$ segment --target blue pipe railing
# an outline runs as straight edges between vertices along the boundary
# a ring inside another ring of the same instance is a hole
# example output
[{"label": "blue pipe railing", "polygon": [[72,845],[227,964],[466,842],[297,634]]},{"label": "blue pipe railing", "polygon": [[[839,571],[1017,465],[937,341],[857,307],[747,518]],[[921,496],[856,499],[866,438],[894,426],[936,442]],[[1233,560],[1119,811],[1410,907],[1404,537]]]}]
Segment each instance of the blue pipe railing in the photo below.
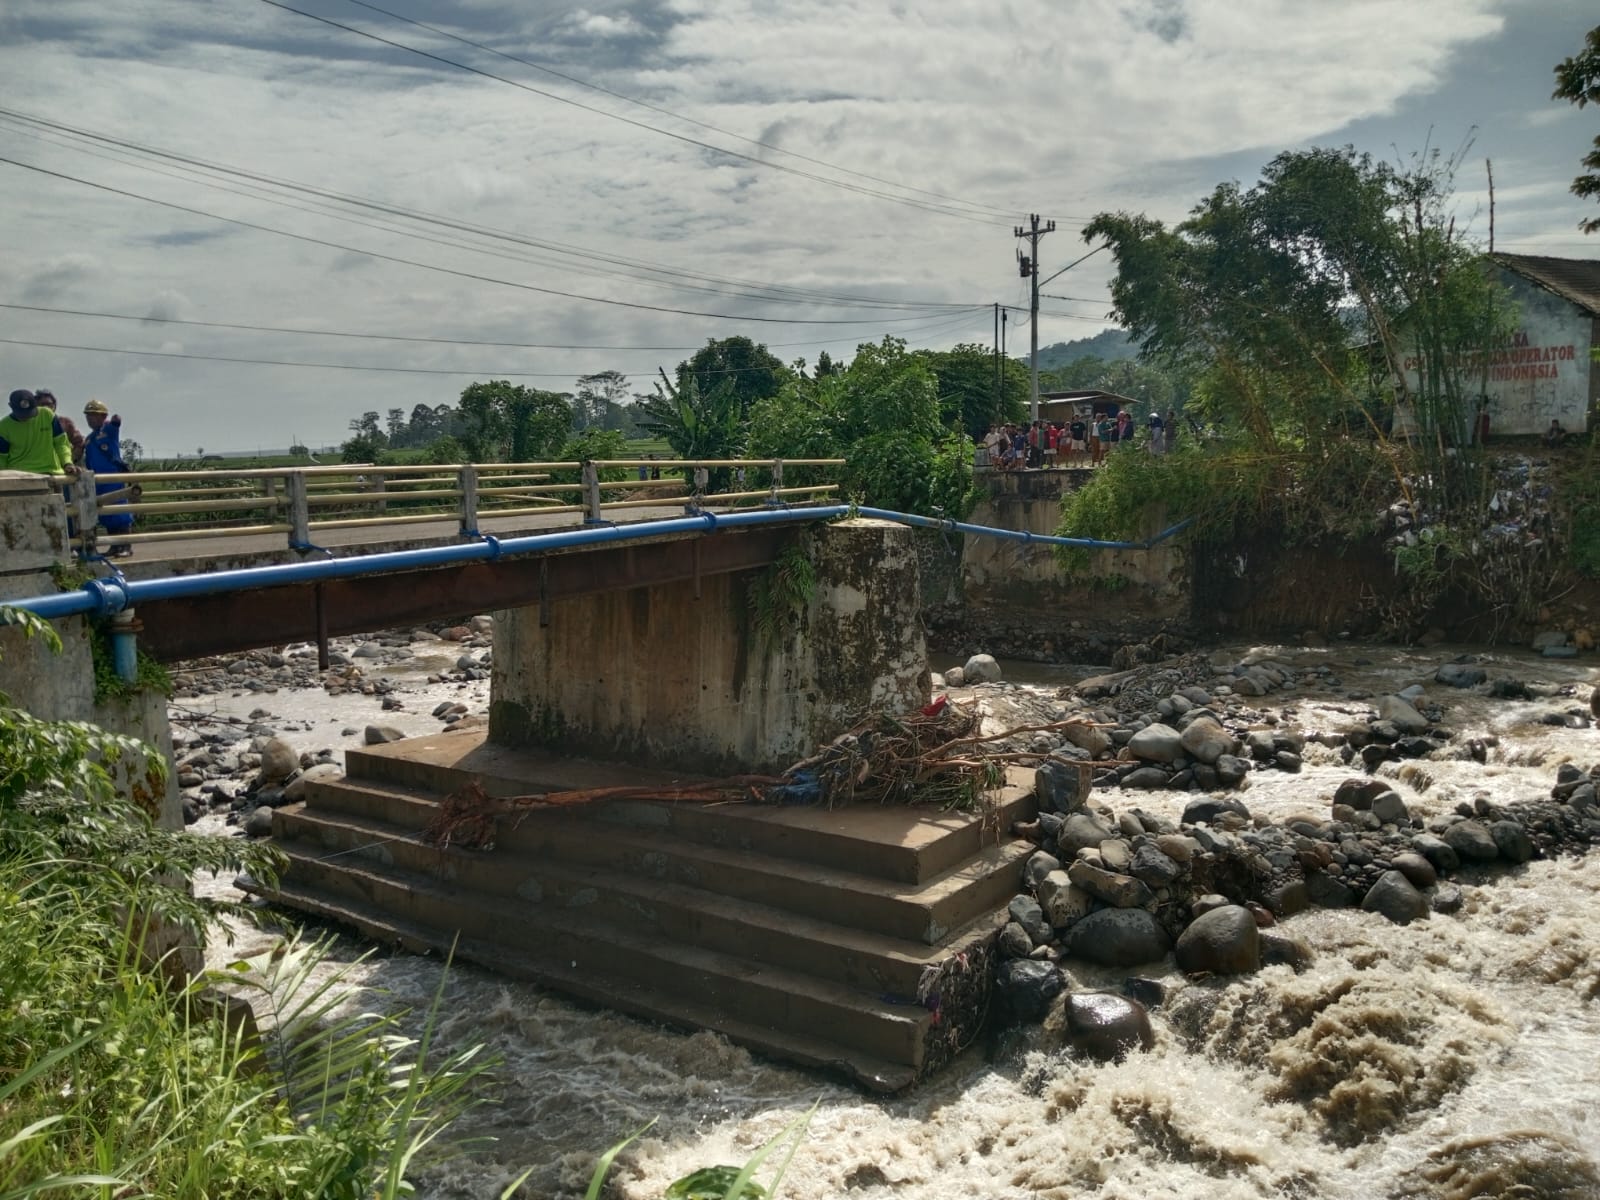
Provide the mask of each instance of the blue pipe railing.
[{"label": "blue pipe railing", "polygon": [[921,527],[1044,545],[1099,549],[1147,550],[1188,526],[1192,520],[1183,521],[1141,542],[1113,541],[1040,535],[872,508],[832,505],[791,509],[717,514],[705,512],[693,516],[619,526],[593,527],[504,539],[485,538],[481,541],[313,562],[274,565],[152,580],[129,580],[118,575],[89,581],[74,591],[5,602],[11,607],[27,610],[49,620],[84,613],[106,617],[142,603],[266,587],[303,584],[397,570],[436,566],[681,533],[701,533],[766,524],[829,520],[852,514]]}]

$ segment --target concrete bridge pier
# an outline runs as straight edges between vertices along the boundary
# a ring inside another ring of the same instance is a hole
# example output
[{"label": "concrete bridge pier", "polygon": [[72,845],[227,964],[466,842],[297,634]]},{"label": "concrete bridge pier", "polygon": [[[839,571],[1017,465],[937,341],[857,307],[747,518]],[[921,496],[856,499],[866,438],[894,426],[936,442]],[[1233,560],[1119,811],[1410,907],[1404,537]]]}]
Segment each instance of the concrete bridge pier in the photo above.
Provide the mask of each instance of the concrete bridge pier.
[{"label": "concrete bridge pier", "polygon": [[[931,686],[920,614],[916,557],[911,530],[892,522],[858,519],[796,530],[794,546],[771,568],[581,597],[496,613],[489,741],[703,774],[775,771],[812,752],[870,710],[902,712],[929,702]],[[682,553],[697,553],[691,540]]]}]

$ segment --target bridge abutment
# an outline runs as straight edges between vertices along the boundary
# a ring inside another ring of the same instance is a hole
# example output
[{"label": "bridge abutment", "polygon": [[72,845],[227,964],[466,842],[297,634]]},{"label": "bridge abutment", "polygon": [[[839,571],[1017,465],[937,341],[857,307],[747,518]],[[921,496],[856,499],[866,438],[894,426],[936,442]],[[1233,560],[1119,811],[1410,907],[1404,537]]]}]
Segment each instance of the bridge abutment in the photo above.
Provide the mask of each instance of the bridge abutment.
[{"label": "bridge abutment", "polygon": [[928,703],[930,684],[921,622],[916,557],[910,530],[889,521],[854,520],[797,531],[794,548],[769,569],[643,587],[497,613],[489,739],[508,746],[534,746],[710,775],[779,769],[812,752],[870,710],[901,712]]}]

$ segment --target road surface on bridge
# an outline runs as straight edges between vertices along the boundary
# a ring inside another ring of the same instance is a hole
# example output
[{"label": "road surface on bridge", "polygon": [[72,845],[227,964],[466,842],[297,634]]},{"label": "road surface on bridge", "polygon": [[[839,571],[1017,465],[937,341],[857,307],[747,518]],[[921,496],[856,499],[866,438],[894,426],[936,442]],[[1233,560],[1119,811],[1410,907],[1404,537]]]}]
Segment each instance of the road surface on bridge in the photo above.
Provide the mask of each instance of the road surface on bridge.
[{"label": "road surface on bridge", "polygon": [[[203,571],[311,560],[322,556],[313,551],[302,553],[290,549],[283,532],[231,536],[197,533],[193,536],[167,541],[136,544],[134,557],[114,560],[129,578],[150,578]],[[311,531],[315,545],[337,558],[461,542],[458,520],[450,516],[434,521],[405,524],[381,524]],[[583,527],[583,513],[554,512],[511,517],[480,517],[479,532],[502,539]],[[688,514],[681,503],[607,511],[607,519],[619,525],[681,518]],[[706,505],[708,511],[719,512],[733,510]]]}]

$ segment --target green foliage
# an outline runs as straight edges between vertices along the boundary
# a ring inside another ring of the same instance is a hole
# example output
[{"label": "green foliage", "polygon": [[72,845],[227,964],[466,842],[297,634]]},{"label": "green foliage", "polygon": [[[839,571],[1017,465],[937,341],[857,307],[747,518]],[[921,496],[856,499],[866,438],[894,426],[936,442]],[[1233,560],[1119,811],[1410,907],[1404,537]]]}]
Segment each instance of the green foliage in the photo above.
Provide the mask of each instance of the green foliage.
[{"label": "green foliage", "polygon": [[776,394],[792,375],[789,369],[765,347],[741,335],[724,339],[712,339],[678,368],[677,383],[680,389],[691,376],[700,395],[708,397],[717,396],[727,400],[736,408],[740,422],[747,420],[752,406],[759,401]]},{"label": "green foliage", "polygon": [[[1560,62],[1555,69],[1557,84],[1551,98],[1567,100],[1581,108],[1590,103],[1600,104],[1600,25],[1587,33],[1584,50]],[[1600,137],[1595,137],[1593,150],[1582,159],[1582,166],[1588,169],[1574,179],[1570,190],[1575,196],[1600,200]],[[1600,218],[1590,218],[1580,222],[1579,228],[1586,233],[1600,232]]]},{"label": "green foliage", "polygon": [[125,681],[115,670],[109,626],[97,625],[91,631],[91,653],[95,679],[94,698],[97,705],[115,699],[126,699],[145,692],[154,692],[169,698],[174,690],[171,678],[165,667],[140,648],[136,649],[136,673],[134,681]]},{"label": "green foliage", "polygon": [[522,462],[551,461],[567,437],[573,423],[572,407],[563,395],[502,381],[470,384],[462,393],[457,411],[460,425],[457,435],[472,462]]},{"label": "green foliage", "polygon": [[[739,1166],[719,1165],[700,1169],[675,1181],[668,1188],[664,1194],[664,1200],[725,1200],[742,1171]],[[739,1194],[752,1200],[763,1200],[767,1195],[766,1190],[754,1182],[747,1182]]]},{"label": "green foliage", "polygon": [[449,464],[458,464],[470,461],[462,444],[454,436],[444,435],[435,439],[425,448],[423,461],[428,463]]},{"label": "green foliage", "polygon": [[[230,989],[248,991],[270,1017],[259,1045],[221,1015],[211,976],[177,987],[149,956],[151,930],[176,927],[199,939],[231,905],[194,896],[185,884],[196,872],[246,872],[270,884],[282,860],[269,846],[158,828],[143,807],[118,791],[109,764],[132,763],[133,791],[160,792],[166,761],[152,748],[83,723],[41,720],[0,698],[0,1198],[95,1187],[98,1195],[189,1200],[315,1197],[354,1200],[401,1195],[412,1160],[468,1102],[466,1086],[482,1068],[472,1051],[430,1063],[427,1037],[402,1037],[398,1014],[375,1018],[354,1007],[345,971],[329,972],[323,947],[291,942],[256,963],[237,963],[220,978]],[[0,607],[0,623],[20,626],[30,636],[55,636],[31,615]]]},{"label": "green foliage", "polygon": [[735,457],[743,439],[739,398],[733,389],[724,387],[703,393],[693,374],[680,371],[680,381],[675,385],[663,375],[656,385],[655,394],[643,401],[637,422],[640,430],[664,440],[679,457],[685,459],[722,459]]},{"label": "green foliage", "polygon": [[752,580],[748,593],[748,602],[752,627],[759,640],[770,648],[781,645],[798,629],[801,620],[815,593],[816,580],[814,567],[803,545],[797,541],[784,548],[770,567]]},{"label": "green foliage", "polygon": [[375,438],[359,434],[341,444],[341,461],[350,464],[358,464],[377,463],[385,445]]},{"label": "green foliage", "polygon": [[934,373],[939,400],[939,421],[946,430],[960,428],[971,438],[980,439],[992,424],[1023,420],[1028,405],[1030,389],[1028,372],[1021,364],[1010,358],[997,361],[992,348],[974,344],[961,344],[948,351],[918,351],[915,356],[928,364]]}]

